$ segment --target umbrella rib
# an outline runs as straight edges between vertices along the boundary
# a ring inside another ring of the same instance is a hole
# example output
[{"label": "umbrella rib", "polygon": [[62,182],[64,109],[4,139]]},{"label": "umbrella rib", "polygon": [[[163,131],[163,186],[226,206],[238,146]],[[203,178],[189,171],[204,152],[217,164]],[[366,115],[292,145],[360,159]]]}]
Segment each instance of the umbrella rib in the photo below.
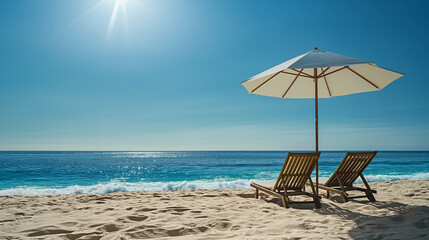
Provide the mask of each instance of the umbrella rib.
[{"label": "umbrella rib", "polygon": [[[282,71],[281,72],[281,73],[290,74],[291,75],[298,76],[298,74],[288,72]],[[303,77],[312,78],[313,80],[314,76],[308,75],[310,76],[302,75],[300,76]]]},{"label": "umbrella rib", "polygon": [[291,70],[295,71],[304,75],[308,77],[314,78],[314,76],[312,76],[306,73],[302,72],[303,69],[302,69],[299,71],[295,69],[291,68]]},{"label": "umbrella rib", "polygon": [[[348,67],[349,66],[345,66],[343,67],[328,73],[324,74],[323,77],[327,76],[334,73],[344,69]],[[323,76],[318,76],[318,78],[321,77]]]},{"label": "umbrella rib", "polygon": [[282,73],[280,72],[282,71],[278,72],[269,78],[257,87],[250,92],[252,93],[262,86],[263,85],[272,79],[280,73]]},{"label": "umbrella rib", "polygon": [[369,83],[373,86],[378,89],[380,89],[377,85],[373,83],[358,73],[354,70],[347,66],[347,70],[348,69],[353,72],[353,73],[357,75],[364,80]]},{"label": "umbrella rib", "polygon": [[298,74],[293,81],[289,87],[283,95],[282,98],[286,97],[285,96],[291,88],[292,86],[300,75],[302,73],[303,69],[301,69]]},{"label": "umbrella rib", "polygon": [[320,78],[326,71],[330,69],[330,67],[327,67],[324,71],[323,68],[321,68],[322,70],[321,74],[317,77]]},{"label": "umbrella rib", "polygon": [[[326,85],[328,90],[329,96],[332,97],[332,96],[328,83],[325,75],[323,75],[325,82]],[[320,69],[322,69],[322,73],[328,70],[330,68],[328,67],[327,69],[323,70],[323,68]]]}]

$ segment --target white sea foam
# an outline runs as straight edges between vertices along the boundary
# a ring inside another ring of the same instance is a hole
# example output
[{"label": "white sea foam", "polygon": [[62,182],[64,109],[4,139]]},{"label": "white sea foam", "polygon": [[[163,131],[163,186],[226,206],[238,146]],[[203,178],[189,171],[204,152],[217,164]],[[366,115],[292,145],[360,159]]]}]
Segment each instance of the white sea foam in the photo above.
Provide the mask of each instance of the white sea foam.
[{"label": "white sea foam", "polygon": [[[76,185],[65,187],[48,187],[26,186],[0,190],[0,195],[40,195],[63,194],[75,194],[88,193],[97,194],[102,193],[123,192],[134,191],[138,192],[147,191],[183,190],[208,189],[233,189],[248,188],[250,183],[253,180],[245,179],[232,180],[222,179],[214,179],[212,180],[177,181],[171,182],[134,182],[136,183],[125,182],[118,180],[87,186]],[[405,180],[429,179],[429,172],[424,172],[405,175],[365,175],[366,179],[371,182]],[[360,183],[360,177],[356,183]]]},{"label": "white sea foam", "polygon": [[249,187],[251,180],[239,179],[241,180],[204,180],[186,181],[164,182],[139,182],[133,183],[114,180],[105,183],[101,183],[89,186],[76,185],[67,187],[32,187],[26,186],[0,190],[0,195],[41,195],[62,194],[99,193],[123,192],[134,191],[138,192],[147,191],[183,190],[208,189],[232,189],[245,188]]},{"label": "white sea foam", "polygon": [[412,180],[425,179],[429,179],[429,172],[424,172],[420,173],[416,173],[403,175],[365,175],[365,178],[368,180],[366,181],[375,182],[388,181],[407,180]]}]

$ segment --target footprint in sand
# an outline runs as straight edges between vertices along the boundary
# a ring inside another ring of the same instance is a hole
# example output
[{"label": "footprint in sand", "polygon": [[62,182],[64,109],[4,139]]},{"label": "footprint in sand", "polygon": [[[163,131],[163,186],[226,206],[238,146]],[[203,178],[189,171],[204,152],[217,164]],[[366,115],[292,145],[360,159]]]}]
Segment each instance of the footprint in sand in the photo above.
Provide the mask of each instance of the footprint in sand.
[{"label": "footprint in sand", "polygon": [[37,230],[28,234],[29,237],[35,237],[47,235],[60,234],[68,233],[72,233],[74,231],[71,231],[63,229],[48,229],[40,230],[34,229]]},{"label": "footprint in sand", "polygon": [[232,231],[241,229],[242,227],[239,225],[235,225],[231,227],[231,229]]},{"label": "footprint in sand", "polygon": [[77,222],[62,222],[64,223],[59,223],[59,225],[63,226],[70,227],[74,226],[78,224]]},{"label": "footprint in sand", "polygon": [[98,224],[94,224],[89,226],[89,227],[94,228],[102,225],[104,224],[100,223]]},{"label": "footprint in sand", "polygon": [[66,235],[67,239],[76,240],[74,239],[91,240],[98,240],[102,238],[101,232],[92,232],[90,233],[84,233],[68,234]]},{"label": "footprint in sand", "polygon": [[111,200],[111,197],[100,197],[98,198],[94,199],[100,201]]},{"label": "footprint in sand", "polygon": [[180,196],[182,197],[195,197],[195,195],[189,194],[185,195]]},{"label": "footprint in sand", "polygon": [[0,220],[0,223],[12,222],[15,220],[11,219],[6,219],[8,220]]},{"label": "footprint in sand", "polygon": [[122,228],[117,225],[113,224],[106,224],[102,227],[98,229],[103,230],[105,230],[107,232],[115,232],[121,229]]},{"label": "footprint in sand", "polygon": [[166,231],[167,236],[174,237],[181,236],[199,234],[197,233],[202,233],[208,230],[209,228],[205,226],[199,226],[201,227],[197,227],[189,228],[183,227],[175,229],[167,230]]},{"label": "footprint in sand", "polygon": [[235,194],[239,197],[244,198],[255,198],[255,195],[253,194]]},{"label": "footprint in sand", "polygon": [[147,219],[149,217],[147,216],[128,216],[127,218],[132,221],[142,221]]},{"label": "footprint in sand", "polygon": [[224,230],[222,231],[229,229],[231,226],[231,224],[228,219],[222,219],[215,221],[207,225],[218,230]]},{"label": "footprint in sand", "polygon": [[181,212],[188,211],[191,209],[180,207],[167,207],[167,209],[170,209],[176,211],[177,212]]},{"label": "footprint in sand", "polygon": [[219,195],[213,195],[207,194],[209,195],[204,195],[201,197],[211,197],[209,198],[215,197],[219,197]]},{"label": "footprint in sand", "polygon": [[137,210],[137,212],[147,212],[157,210],[156,208],[144,208]]}]

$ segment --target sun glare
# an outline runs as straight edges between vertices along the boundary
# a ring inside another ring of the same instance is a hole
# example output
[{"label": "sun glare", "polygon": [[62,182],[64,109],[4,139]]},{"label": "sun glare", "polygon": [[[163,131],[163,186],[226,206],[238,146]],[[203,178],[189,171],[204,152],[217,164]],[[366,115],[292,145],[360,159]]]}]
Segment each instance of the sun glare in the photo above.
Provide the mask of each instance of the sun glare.
[{"label": "sun glare", "polygon": [[[112,39],[114,34],[123,38],[127,44],[129,39],[128,26],[128,11],[127,7],[136,7],[141,9],[145,8],[140,0],[99,0],[99,1],[82,14],[76,18],[65,27],[62,31],[64,31],[68,28],[87,17],[92,13],[97,10],[108,9],[107,11],[111,11],[109,15],[111,17],[107,19],[106,40]],[[115,28],[121,31],[116,32]]]},{"label": "sun glare", "polygon": [[112,31],[113,31],[114,27],[117,17],[119,9],[121,9],[123,14],[123,19],[125,23],[125,26],[124,26],[126,33],[126,35],[128,35],[127,24],[127,15],[126,6],[127,0],[115,0],[115,2],[111,16],[108,27],[107,34],[108,36],[111,35]]}]

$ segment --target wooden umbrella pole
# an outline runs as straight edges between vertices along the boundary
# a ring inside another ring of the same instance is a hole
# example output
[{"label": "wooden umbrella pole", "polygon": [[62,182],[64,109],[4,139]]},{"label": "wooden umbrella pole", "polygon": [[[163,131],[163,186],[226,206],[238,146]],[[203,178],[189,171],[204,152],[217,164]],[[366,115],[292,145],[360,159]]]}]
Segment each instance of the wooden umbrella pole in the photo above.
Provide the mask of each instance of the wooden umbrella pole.
[{"label": "wooden umbrella pole", "polygon": [[[314,72],[315,90],[315,143],[316,153],[319,152],[318,145],[318,87],[317,68],[314,68]],[[317,160],[316,169],[316,194],[319,195],[319,163]]]}]

